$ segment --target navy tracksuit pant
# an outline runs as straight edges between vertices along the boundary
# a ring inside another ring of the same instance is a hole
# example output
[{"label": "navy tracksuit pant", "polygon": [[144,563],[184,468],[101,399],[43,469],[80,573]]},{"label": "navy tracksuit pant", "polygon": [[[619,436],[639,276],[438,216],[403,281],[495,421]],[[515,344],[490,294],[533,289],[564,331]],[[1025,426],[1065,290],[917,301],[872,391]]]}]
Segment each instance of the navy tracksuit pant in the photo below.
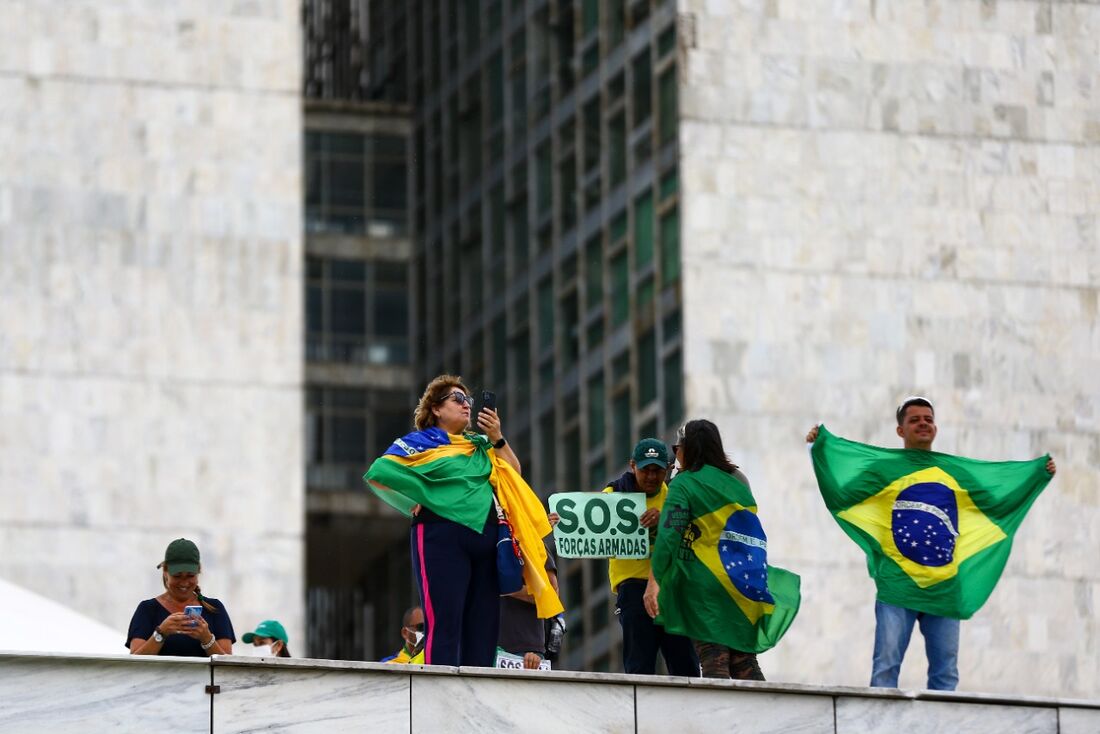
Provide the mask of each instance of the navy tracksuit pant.
[{"label": "navy tracksuit pant", "polygon": [[499,621],[499,597],[496,560],[497,522],[495,513],[491,512],[481,533],[424,510],[410,531],[412,564],[425,618],[425,663],[437,665],[494,667],[495,663]]}]

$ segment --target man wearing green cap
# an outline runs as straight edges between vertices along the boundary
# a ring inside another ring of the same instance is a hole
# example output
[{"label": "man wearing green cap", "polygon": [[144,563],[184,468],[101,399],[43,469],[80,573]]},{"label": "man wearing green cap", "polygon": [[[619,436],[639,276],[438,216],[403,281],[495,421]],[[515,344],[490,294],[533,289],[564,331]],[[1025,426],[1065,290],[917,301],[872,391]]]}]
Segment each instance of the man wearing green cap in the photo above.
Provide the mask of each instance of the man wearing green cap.
[{"label": "man wearing green cap", "polygon": [[[288,636],[282,624],[275,620],[263,620],[253,631],[242,634],[242,643],[253,645],[258,648],[270,648],[270,656],[281,657],[291,657],[288,648]],[[259,656],[264,657],[269,656],[258,650]]]},{"label": "man wearing green cap", "polygon": [[[662,653],[670,675],[698,677],[700,673],[699,662],[691,640],[683,636],[666,633],[663,627],[655,624],[644,608],[643,596],[651,574],[649,559],[627,559],[609,558],[609,574],[612,591],[617,594],[616,613],[623,631],[623,650],[625,673],[655,674],[657,651]],[[633,451],[629,470],[605,488],[604,492],[643,492],[646,496],[646,510],[641,517],[641,525],[649,529],[651,548],[655,539],[660,513],[668,491],[665,481],[670,464],[670,454],[667,445],[655,438],[645,438],[638,442]]]}]

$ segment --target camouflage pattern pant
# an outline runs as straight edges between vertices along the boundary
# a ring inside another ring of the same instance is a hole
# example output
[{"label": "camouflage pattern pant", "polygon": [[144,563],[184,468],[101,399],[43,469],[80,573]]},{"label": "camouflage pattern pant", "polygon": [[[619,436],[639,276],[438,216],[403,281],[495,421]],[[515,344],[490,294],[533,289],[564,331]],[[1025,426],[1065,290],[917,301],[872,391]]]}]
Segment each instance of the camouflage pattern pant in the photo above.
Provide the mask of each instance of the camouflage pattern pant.
[{"label": "camouflage pattern pant", "polygon": [[729,678],[741,680],[751,680],[764,681],[765,678],[758,664],[756,655],[751,653],[744,653],[716,643],[695,641],[695,645],[702,669],[702,676],[706,678]]}]

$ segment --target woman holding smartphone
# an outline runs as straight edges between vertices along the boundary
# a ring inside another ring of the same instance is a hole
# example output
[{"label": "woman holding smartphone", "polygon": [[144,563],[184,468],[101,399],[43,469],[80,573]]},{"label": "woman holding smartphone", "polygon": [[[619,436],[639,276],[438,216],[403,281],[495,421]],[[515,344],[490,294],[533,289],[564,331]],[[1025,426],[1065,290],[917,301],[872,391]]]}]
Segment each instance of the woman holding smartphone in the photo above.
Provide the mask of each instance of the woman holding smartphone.
[{"label": "woman holding smartphone", "polygon": [[410,537],[411,560],[425,618],[424,663],[490,667],[494,666],[499,620],[499,588],[497,574],[498,502],[524,555],[524,585],[534,598],[539,618],[552,617],[563,609],[545,571],[546,551],[542,539],[551,532],[542,503],[522,478],[520,462],[503,436],[500,419],[494,407],[484,406],[474,418],[483,434],[470,431],[473,398],[459,376],[439,375],[427,385],[414,414],[415,431],[397,439],[371,467],[364,478],[379,497],[413,519]]},{"label": "woman holding smartphone", "polygon": [[133,655],[164,655],[202,657],[218,654],[230,654],[235,637],[229,615],[219,600],[203,596],[197,581],[201,568],[199,549],[192,541],[180,537],[168,544],[163,561],[156,566],[161,569],[165,592],[158,596],[141,602],[132,616],[126,643]]}]

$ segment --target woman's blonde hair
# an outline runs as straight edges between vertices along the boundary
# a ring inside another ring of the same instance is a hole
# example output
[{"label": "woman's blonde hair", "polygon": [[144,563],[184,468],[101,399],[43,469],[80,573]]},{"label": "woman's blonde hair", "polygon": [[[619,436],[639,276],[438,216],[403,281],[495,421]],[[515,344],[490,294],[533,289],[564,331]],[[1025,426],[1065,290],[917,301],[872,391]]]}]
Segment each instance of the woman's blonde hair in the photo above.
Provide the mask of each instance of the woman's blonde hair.
[{"label": "woman's blonde hair", "polygon": [[419,401],[414,414],[414,423],[417,430],[422,430],[437,425],[437,418],[431,408],[442,402],[452,393],[455,388],[459,388],[469,395],[471,390],[462,382],[462,377],[448,374],[438,376],[428,383]]}]

